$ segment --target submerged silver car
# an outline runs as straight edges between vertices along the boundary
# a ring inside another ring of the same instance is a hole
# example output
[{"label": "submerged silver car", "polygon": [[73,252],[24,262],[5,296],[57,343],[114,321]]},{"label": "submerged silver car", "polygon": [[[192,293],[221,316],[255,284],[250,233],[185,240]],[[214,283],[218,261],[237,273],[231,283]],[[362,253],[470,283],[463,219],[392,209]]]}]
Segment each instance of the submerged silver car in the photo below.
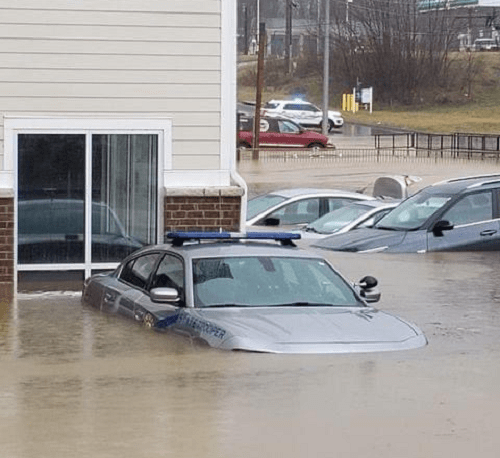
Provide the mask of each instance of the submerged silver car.
[{"label": "submerged silver car", "polygon": [[364,194],[342,190],[317,188],[293,188],[274,191],[270,193],[254,197],[248,201],[246,226],[250,230],[256,227],[278,227],[282,230],[298,229],[328,213],[351,203],[369,200],[375,200],[375,198]]},{"label": "submerged silver car", "polygon": [[336,353],[399,350],[421,347],[426,344],[426,338],[417,327],[395,316],[377,310],[367,304],[380,300],[376,279],[366,276],[356,285],[350,284],[320,255],[297,248],[293,242],[300,235],[285,233],[258,233],[244,234],[220,233],[170,233],[171,243],[142,249],[125,259],[113,273],[95,275],[84,281],[83,301],[103,311],[124,315],[157,330],[171,330],[212,347],[227,350],[281,353]]},{"label": "submerged silver car", "polygon": [[302,238],[312,240],[325,238],[333,234],[339,234],[366,227],[371,227],[394,208],[398,205],[399,201],[390,201],[386,202],[377,200],[368,200],[349,204],[339,208],[310,223],[306,226],[294,232],[299,233]]}]

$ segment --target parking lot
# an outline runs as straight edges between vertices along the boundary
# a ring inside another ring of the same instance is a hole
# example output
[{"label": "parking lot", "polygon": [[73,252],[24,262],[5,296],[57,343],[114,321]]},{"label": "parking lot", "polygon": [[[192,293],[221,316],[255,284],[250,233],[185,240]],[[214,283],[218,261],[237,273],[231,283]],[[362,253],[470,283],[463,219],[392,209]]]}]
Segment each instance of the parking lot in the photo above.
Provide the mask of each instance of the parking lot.
[{"label": "parking lot", "polygon": [[337,149],[329,153],[319,154],[291,150],[284,152],[268,150],[260,153],[260,160],[251,160],[251,153],[238,162],[238,170],[249,186],[249,197],[273,190],[294,187],[321,187],[346,189],[352,191],[370,192],[370,187],[378,176],[385,175],[406,175],[419,176],[421,180],[417,186],[422,187],[449,178],[472,175],[498,173],[500,169],[500,163],[496,158],[470,160],[466,158],[455,159],[449,155],[442,158],[436,152],[429,156],[425,153],[411,154],[404,150],[394,151],[388,150],[382,155],[377,155],[373,138],[365,128],[361,128],[362,135],[355,136],[357,130],[353,127],[351,131],[334,133],[330,136]]},{"label": "parking lot", "polygon": [[[2,456],[10,458],[131,457],[293,457],[333,456],[343,458],[368,456],[385,458],[468,457],[497,458],[500,446],[499,427],[500,371],[500,276],[497,253],[360,254],[327,252],[328,258],[352,281],[368,273],[378,278],[383,297],[377,307],[417,323],[430,341],[426,347],[409,351],[347,355],[280,355],[217,351],[197,346],[178,336],[149,332],[133,323],[81,306],[78,293],[22,295],[11,303],[0,303],[0,402]],[[380,174],[409,174],[423,177],[420,186],[449,177],[500,171],[496,163],[395,157],[390,160],[344,157],[329,159],[318,157],[240,161],[238,169],[248,183],[250,196],[283,187],[316,186],[365,191]]]}]

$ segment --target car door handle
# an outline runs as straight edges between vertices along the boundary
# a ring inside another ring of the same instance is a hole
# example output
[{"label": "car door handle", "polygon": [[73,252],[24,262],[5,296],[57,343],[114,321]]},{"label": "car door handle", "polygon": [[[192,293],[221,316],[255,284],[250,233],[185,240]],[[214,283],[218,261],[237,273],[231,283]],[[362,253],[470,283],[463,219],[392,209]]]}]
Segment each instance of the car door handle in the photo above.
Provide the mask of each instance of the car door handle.
[{"label": "car door handle", "polygon": [[497,233],[497,231],[492,229],[491,230],[487,230],[480,232],[480,235],[483,236],[491,236]]}]

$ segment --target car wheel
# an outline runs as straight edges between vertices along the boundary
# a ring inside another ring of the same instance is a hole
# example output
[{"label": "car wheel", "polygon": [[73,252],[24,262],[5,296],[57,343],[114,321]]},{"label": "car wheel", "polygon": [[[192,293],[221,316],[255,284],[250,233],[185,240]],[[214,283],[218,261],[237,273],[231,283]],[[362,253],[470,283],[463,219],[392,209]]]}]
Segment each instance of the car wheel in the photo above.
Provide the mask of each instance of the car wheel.
[{"label": "car wheel", "polygon": [[150,313],[146,313],[143,319],[143,324],[145,327],[150,329],[154,327],[155,325],[155,321],[154,316]]},{"label": "car wheel", "polygon": [[243,150],[248,149],[246,148],[251,148],[251,145],[245,142],[240,142],[238,145],[238,149]]},{"label": "car wheel", "polygon": [[308,147],[312,152],[316,153],[323,149],[323,145],[322,145],[318,143],[314,143],[308,146]]},{"label": "car wheel", "polygon": [[[327,129],[328,132],[332,132],[335,126],[332,120],[328,120]],[[323,123],[322,121],[319,126],[320,129],[322,129]]]}]

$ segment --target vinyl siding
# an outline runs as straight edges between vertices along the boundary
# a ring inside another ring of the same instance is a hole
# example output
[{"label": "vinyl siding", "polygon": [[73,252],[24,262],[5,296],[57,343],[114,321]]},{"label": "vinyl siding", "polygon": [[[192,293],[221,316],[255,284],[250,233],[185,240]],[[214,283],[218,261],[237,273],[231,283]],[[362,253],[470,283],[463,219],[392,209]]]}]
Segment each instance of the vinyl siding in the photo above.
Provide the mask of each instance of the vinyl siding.
[{"label": "vinyl siding", "polygon": [[188,167],[216,169],[220,166],[221,57],[221,0],[87,0],[83,1],[61,0],[20,0],[12,1],[0,0],[0,113],[7,115],[12,113],[33,116],[75,114],[128,116],[154,115],[171,117],[173,122],[173,166],[181,169]]}]

